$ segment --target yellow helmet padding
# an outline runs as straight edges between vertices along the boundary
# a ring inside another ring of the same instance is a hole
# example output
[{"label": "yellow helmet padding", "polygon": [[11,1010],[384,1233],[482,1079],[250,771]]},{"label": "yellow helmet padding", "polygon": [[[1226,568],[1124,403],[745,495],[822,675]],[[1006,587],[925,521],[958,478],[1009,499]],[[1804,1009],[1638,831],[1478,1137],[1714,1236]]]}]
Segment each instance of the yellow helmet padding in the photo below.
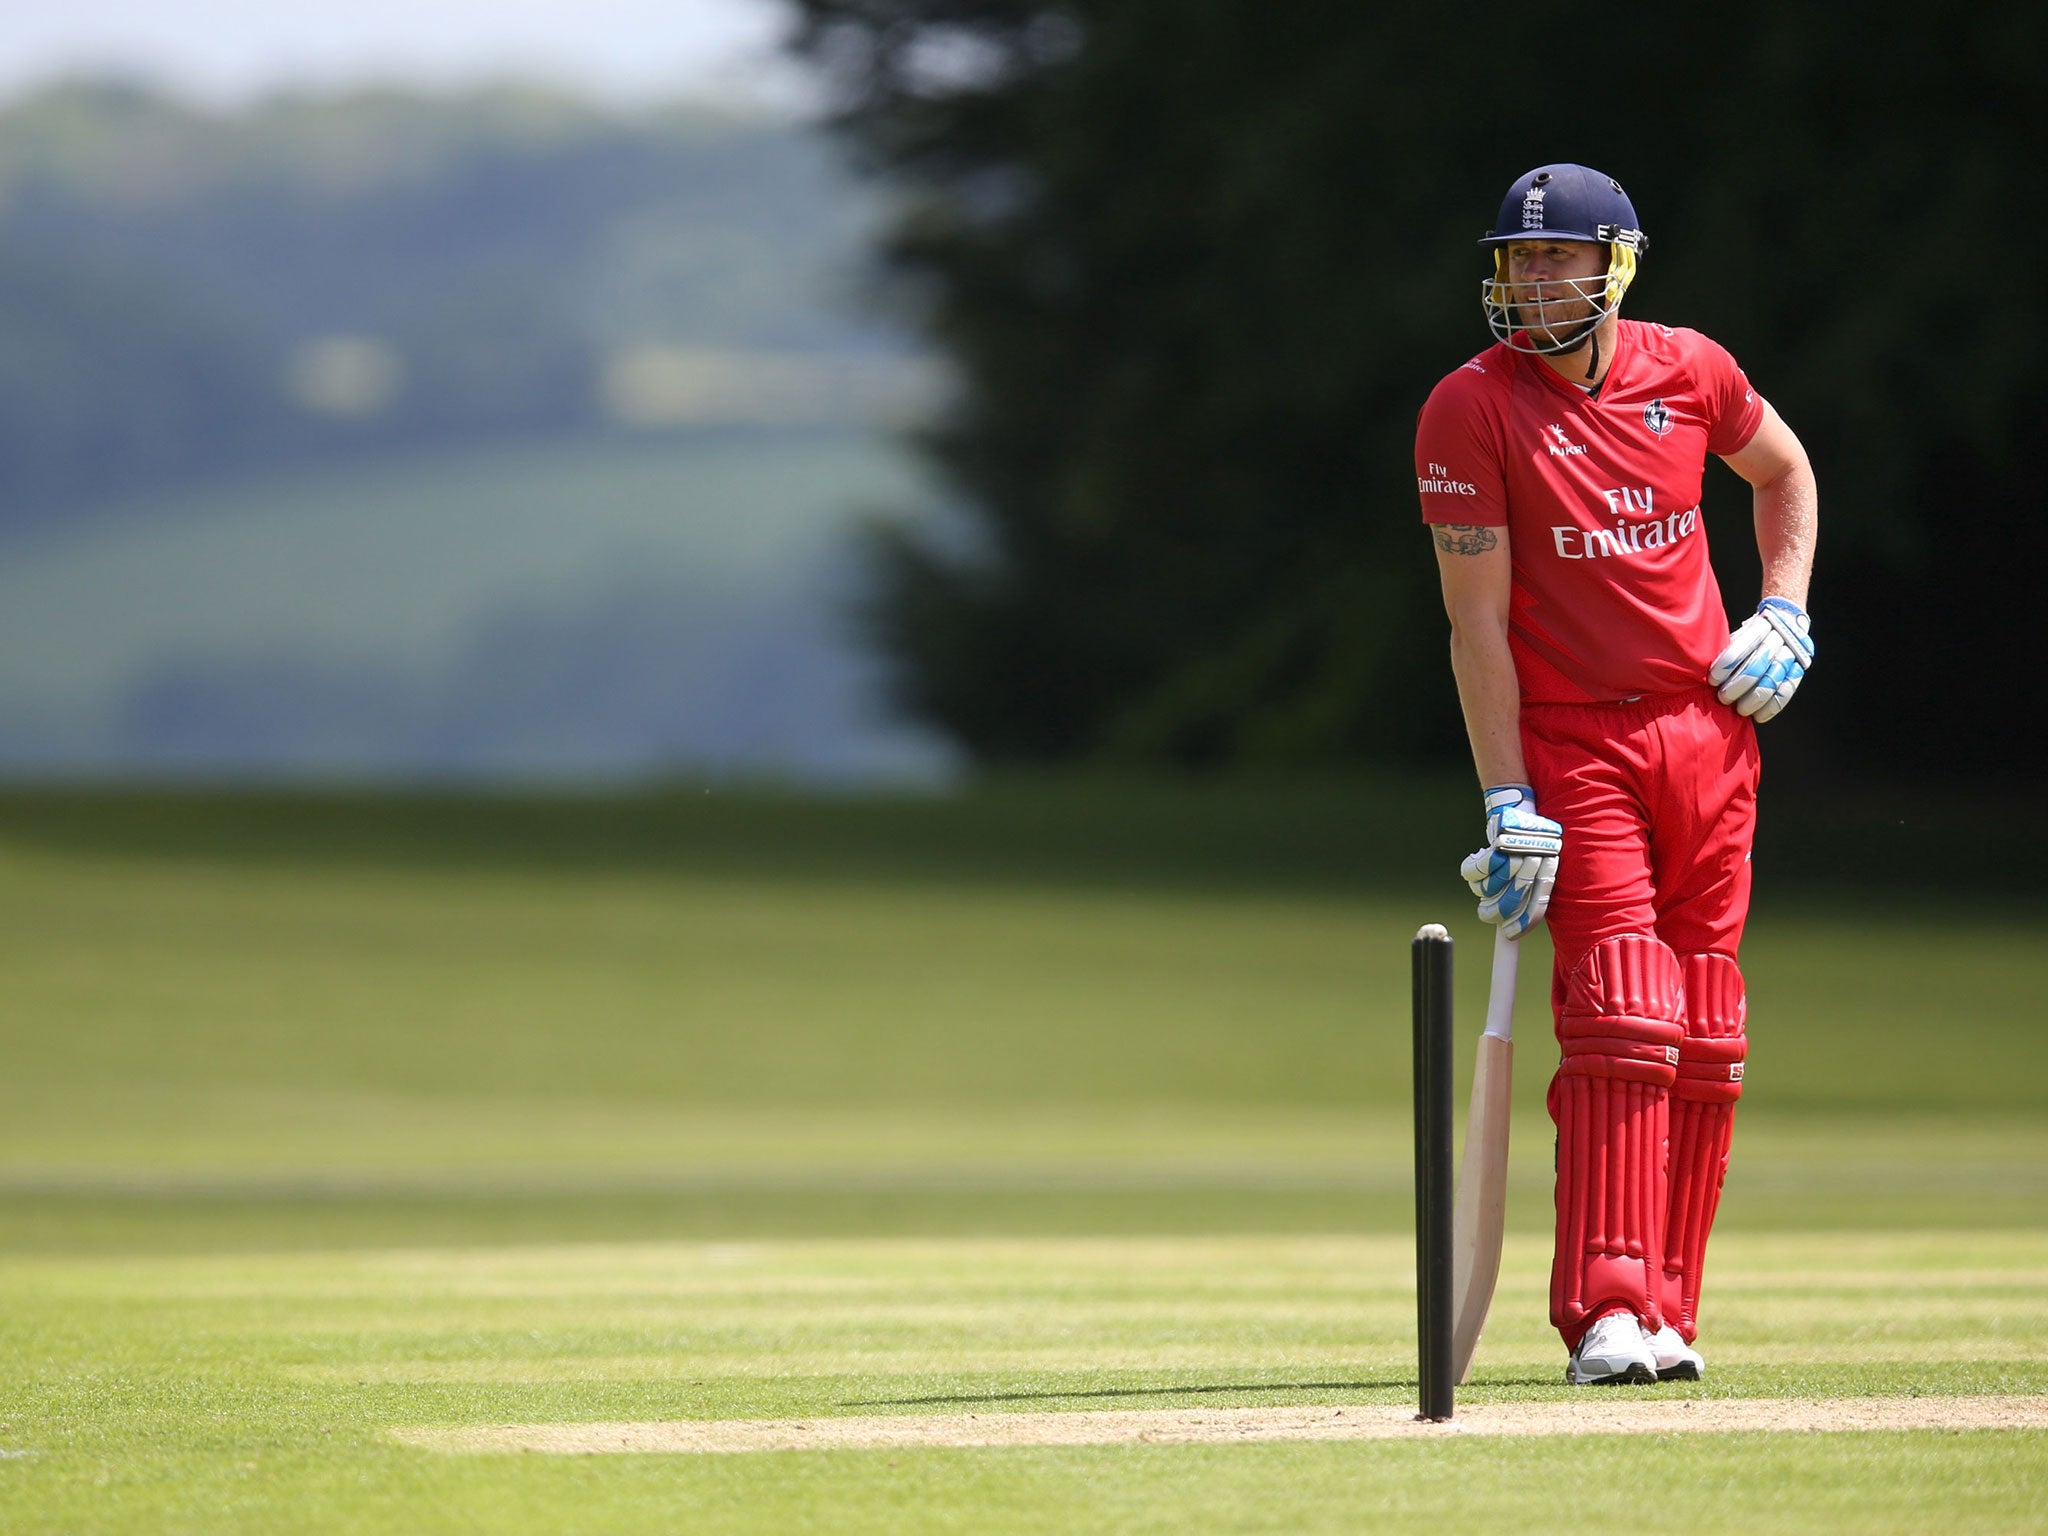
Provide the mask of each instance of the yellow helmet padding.
[{"label": "yellow helmet padding", "polygon": [[1636,252],[1629,246],[1618,241],[1610,243],[1610,261],[1604,302],[1611,309],[1618,304],[1633,281],[1637,268]]}]

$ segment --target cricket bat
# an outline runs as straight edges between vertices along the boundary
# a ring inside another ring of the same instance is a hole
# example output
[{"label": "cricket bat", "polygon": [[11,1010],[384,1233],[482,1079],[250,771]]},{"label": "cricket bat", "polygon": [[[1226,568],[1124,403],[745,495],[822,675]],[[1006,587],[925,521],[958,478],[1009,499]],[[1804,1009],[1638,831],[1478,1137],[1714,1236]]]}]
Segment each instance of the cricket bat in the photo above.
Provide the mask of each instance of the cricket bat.
[{"label": "cricket bat", "polygon": [[1456,1189],[1452,1228],[1453,1374],[1459,1385],[1467,1380],[1497,1282],[1503,1241],[1513,1062],[1512,1018],[1519,959],[1519,943],[1496,928],[1486,1025],[1479,1038],[1462,1165]]}]

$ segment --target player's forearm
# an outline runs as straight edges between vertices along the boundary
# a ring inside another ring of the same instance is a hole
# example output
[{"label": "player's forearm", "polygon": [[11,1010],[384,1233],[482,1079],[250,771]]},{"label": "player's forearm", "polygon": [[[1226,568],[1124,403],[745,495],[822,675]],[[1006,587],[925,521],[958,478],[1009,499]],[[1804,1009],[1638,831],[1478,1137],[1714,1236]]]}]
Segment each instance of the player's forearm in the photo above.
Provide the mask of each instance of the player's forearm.
[{"label": "player's forearm", "polygon": [[1453,625],[1451,644],[1452,665],[1476,770],[1482,787],[1528,782],[1519,729],[1520,689],[1504,626],[1484,621]]},{"label": "player's forearm", "polygon": [[1762,596],[1781,596],[1805,607],[1817,536],[1817,485],[1810,465],[1802,452],[1779,475],[1753,487],[1753,515],[1762,571]]}]

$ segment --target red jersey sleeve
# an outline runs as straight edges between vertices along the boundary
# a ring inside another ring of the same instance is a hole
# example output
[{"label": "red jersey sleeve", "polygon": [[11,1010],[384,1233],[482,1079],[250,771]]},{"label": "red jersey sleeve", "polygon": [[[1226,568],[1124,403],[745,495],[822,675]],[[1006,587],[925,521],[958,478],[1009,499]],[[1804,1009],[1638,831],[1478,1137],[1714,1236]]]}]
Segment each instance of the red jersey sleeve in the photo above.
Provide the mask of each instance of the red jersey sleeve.
[{"label": "red jersey sleeve", "polygon": [[1697,332],[1690,332],[1693,372],[1709,417],[1708,452],[1720,458],[1739,452],[1754,435],[1762,420],[1763,406],[1747,378],[1730,353],[1718,343]]},{"label": "red jersey sleeve", "polygon": [[1475,526],[1505,526],[1508,520],[1505,474],[1500,458],[1497,412],[1485,366],[1476,358],[1442,379],[1420,412],[1414,453],[1424,523]]}]

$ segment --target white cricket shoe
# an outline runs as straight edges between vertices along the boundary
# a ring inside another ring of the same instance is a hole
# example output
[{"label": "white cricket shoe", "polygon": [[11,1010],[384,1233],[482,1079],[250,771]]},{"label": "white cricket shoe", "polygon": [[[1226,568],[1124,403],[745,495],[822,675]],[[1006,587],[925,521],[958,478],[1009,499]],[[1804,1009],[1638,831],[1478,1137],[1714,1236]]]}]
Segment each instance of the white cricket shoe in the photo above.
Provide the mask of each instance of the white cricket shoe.
[{"label": "white cricket shoe", "polygon": [[1591,1327],[1571,1353],[1566,1374],[1569,1385],[1612,1384],[1650,1384],[1658,1380],[1656,1363],[1638,1316],[1624,1310],[1602,1317]]},{"label": "white cricket shoe", "polygon": [[1703,1378],[1705,1371],[1703,1356],[1687,1345],[1671,1325],[1666,1324],[1655,1331],[1644,1329],[1645,1341],[1653,1358],[1656,1376],[1659,1381],[1696,1381]]}]

